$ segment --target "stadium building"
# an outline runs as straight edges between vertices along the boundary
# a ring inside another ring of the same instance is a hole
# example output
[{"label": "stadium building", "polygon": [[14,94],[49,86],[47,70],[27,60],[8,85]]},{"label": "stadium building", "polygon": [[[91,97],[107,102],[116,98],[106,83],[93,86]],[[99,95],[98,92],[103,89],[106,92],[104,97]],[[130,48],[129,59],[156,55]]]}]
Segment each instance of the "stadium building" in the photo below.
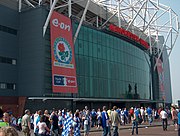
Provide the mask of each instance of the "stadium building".
[{"label": "stadium building", "polygon": [[[73,110],[76,108],[82,109],[86,104],[89,108],[97,108],[105,105],[109,107],[116,105],[119,107],[144,106],[150,105],[155,107],[161,104],[172,104],[172,99],[169,60],[169,56],[173,48],[178,35],[177,16],[172,10],[165,10],[170,7],[150,0],[139,0],[129,3],[125,0],[119,1],[113,0],[109,1],[93,0],[31,0],[0,0],[0,86],[0,107],[7,111],[11,111],[17,114],[21,114],[24,108],[28,108],[34,111],[38,109],[69,108]],[[162,19],[163,25],[155,24],[167,13],[172,15],[167,23]],[[152,11],[152,5],[156,12]],[[163,34],[165,32],[167,36]]]}]

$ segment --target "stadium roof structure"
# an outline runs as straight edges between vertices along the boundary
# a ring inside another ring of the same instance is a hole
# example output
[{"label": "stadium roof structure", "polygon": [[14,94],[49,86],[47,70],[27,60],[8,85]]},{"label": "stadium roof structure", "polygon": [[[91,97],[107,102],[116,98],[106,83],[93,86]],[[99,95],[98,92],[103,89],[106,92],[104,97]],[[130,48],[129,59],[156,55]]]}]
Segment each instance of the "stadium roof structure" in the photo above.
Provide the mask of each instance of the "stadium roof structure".
[{"label": "stadium roof structure", "polygon": [[[159,0],[2,0],[0,3],[9,7],[15,9],[19,12],[26,10],[30,8],[36,8],[40,6],[45,6],[50,10],[43,28],[43,35],[45,34],[52,12],[55,10],[69,17],[74,17],[78,18],[80,22],[78,27],[74,36],[74,43],[77,37],[83,21],[88,23],[94,26],[98,29],[102,29],[106,28],[110,24],[114,24],[122,28],[135,34],[149,43],[150,47],[148,53],[157,55],[159,59],[164,49],[166,49],[168,53],[168,57],[169,57],[175,45],[177,38],[179,34],[180,24],[178,20],[178,15],[170,7],[160,3]],[[163,37],[163,39],[159,40]]]}]

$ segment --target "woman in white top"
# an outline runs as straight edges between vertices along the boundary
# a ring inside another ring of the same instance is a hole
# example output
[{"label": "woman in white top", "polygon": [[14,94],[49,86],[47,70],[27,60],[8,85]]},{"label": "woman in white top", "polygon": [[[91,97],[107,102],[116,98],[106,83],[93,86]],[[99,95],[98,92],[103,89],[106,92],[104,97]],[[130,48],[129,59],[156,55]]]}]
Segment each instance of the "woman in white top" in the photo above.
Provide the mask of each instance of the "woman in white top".
[{"label": "woman in white top", "polygon": [[165,131],[167,131],[167,123],[168,125],[167,120],[168,115],[164,109],[164,107],[160,113],[160,116],[162,120],[162,124],[164,132]]},{"label": "woman in white top", "polygon": [[46,131],[50,132],[48,131],[50,131],[45,122],[44,121],[44,117],[42,116],[41,115],[40,120],[37,125],[38,130],[39,128],[38,135],[41,136],[46,136]]}]

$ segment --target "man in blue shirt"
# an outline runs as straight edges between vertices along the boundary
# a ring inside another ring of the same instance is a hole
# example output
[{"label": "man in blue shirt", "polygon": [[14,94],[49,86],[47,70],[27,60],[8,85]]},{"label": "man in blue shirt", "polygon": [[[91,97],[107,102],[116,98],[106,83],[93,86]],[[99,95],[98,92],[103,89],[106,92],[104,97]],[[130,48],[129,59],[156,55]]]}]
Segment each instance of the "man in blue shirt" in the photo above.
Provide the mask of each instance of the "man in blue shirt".
[{"label": "man in blue shirt", "polygon": [[149,125],[151,125],[153,120],[152,119],[152,110],[149,106],[146,111],[148,115]]},{"label": "man in blue shirt", "polygon": [[178,118],[178,127],[179,125],[178,130],[178,136],[180,136],[180,109],[179,107]]},{"label": "man in blue shirt", "polygon": [[103,136],[107,136],[108,132],[108,128],[109,124],[108,125],[109,121],[109,117],[106,111],[106,106],[103,106],[103,112],[101,113],[102,117],[102,124],[103,132]]}]

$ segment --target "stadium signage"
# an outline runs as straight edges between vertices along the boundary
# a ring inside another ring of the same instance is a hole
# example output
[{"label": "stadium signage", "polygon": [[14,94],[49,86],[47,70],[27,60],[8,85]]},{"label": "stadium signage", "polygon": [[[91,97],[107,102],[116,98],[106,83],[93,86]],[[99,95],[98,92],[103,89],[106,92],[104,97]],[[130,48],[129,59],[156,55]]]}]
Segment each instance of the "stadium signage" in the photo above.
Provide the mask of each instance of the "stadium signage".
[{"label": "stadium signage", "polygon": [[122,28],[116,26],[112,24],[109,26],[109,30],[116,33],[120,34],[129,38],[132,40],[133,40],[145,47],[147,49],[149,49],[149,44],[144,40],[140,38],[136,35]]},{"label": "stadium signage", "polygon": [[70,25],[66,24],[63,22],[58,22],[60,21],[56,18],[52,20],[52,24],[56,27],[60,27],[58,28],[65,30],[70,31],[71,28]]},{"label": "stadium signage", "polygon": [[72,27],[70,18],[67,17],[62,15],[57,12],[54,11],[52,14],[50,21],[51,41],[51,51],[52,71],[52,89],[54,93],[77,93],[77,88],[76,71],[74,53],[74,49],[72,33]]}]

